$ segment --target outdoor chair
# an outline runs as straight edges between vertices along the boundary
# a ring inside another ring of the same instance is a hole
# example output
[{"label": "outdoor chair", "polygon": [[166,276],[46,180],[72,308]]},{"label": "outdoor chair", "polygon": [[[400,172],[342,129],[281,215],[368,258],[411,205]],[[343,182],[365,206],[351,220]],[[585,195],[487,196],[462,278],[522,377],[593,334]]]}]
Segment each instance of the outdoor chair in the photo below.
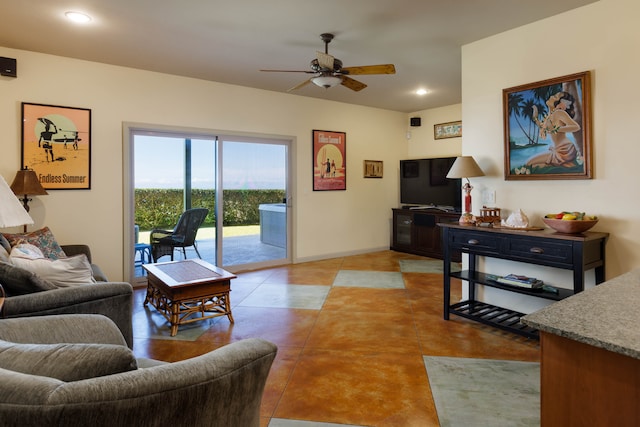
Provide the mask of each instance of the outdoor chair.
[{"label": "outdoor chair", "polygon": [[165,255],[170,255],[172,262],[174,259],[174,249],[181,248],[185,259],[186,259],[186,248],[193,246],[198,257],[201,258],[196,243],[196,235],[198,230],[204,221],[209,211],[205,208],[194,208],[184,212],[179,219],[177,224],[173,230],[168,230],[156,229],[152,230],[150,235],[151,251],[154,263],[161,257]]},{"label": "outdoor chair", "polygon": [[134,243],[134,265],[137,267],[147,263],[151,263],[151,245],[146,243],[139,242],[139,226],[134,224],[134,234],[135,238]]}]

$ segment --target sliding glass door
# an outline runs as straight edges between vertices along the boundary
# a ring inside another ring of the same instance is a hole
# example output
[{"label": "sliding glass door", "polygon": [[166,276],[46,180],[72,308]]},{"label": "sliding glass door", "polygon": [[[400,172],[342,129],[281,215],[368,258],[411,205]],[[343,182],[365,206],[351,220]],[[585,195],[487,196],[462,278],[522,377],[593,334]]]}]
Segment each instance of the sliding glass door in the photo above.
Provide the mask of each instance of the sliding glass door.
[{"label": "sliding glass door", "polygon": [[241,265],[248,263],[263,263],[287,258],[287,144],[256,142],[247,142],[240,138],[222,137],[220,148],[222,171],[223,198],[222,213],[223,221],[222,238],[222,265],[227,266]]},{"label": "sliding glass door", "polygon": [[[195,207],[206,207],[210,212],[197,234],[196,243],[199,254],[207,261],[232,271],[244,268],[281,264],[289,261],[288,242],[288,216],[287,195],[289,142],[277,140],[215,136],[163,134],[156,132],[132,132],[133,156],[134,219],[137,231],[136,249],[149,243],[149,234],[153,228],[172,229],[183,211]],[[136,277],[144,274],[141,264],[148,261],[143,251],[135,250],[133,263]],[[193,248],[187,248],[187,258],[198,256]],[[182,253],[176,249],[173,259],[182,259]],[[168,257],[159,258],[158,262],[170,261]]]}]

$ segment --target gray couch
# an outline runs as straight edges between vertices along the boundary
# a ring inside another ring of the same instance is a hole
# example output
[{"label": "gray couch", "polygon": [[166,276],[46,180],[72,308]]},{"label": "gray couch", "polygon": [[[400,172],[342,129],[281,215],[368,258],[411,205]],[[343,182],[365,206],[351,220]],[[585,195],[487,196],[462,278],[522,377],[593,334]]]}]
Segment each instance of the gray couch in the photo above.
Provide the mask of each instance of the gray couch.
[{"label": "gray couch", "polygon": [[[113,320],[119,328],[129,347],[133,348],[133,334],[131,321],[133,298],[133,290],[131,284],[124,282],[108,282],[106,277],[97,265],[92,263],[93,274],[98,283],[85,286],[77,286],[44,290],[12,296],[9,292],[1,312],[5,318],[27,317],[60,314],[102,314]],[[29,276],[22,269],[3,263],[0,269],[0,284],[3,284],[3,275],[10,275],[14,277],[22,277],[26,280]],[[92,261],[90,249],[85,245],[64,245],[63,249],[68,256],[84,253],[90,262]]]},{"label": "gray couch", "polygon": [[[266,380],[277,351],[275,344],[256,338],[238,341],[198,357],[174,363],[134,359],[116,325],[106,317],[98,315],[68,315],[0,320],[0,426],[199,426],[256,427],[260,424],[259,410]],[[92,377],[99,369],[101,377]],[[75,343],[62,346],[55,343]]]}]

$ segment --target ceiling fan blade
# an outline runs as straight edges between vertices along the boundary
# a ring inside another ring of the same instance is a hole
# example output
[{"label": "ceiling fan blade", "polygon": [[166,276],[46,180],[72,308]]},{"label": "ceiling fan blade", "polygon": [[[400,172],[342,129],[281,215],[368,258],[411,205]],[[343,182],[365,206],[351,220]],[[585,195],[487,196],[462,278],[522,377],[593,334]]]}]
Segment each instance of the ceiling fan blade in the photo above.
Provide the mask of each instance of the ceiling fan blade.
[{"label": "ceiling fan blade", "polygon": [[311,82],[311,79],[308,79],[291,88],[286,91],[289,92],[296,90],[305,86]]},{"label": "ceiling fan blade", "polygon": [[392,64],[381,64],[379,65],[360,66],[350,67],[346,67],[342,68],[341,72],[345,74],[354,75],[359,75],[382,74],[395,74],[395,66]]},{"label": "ceiling fan blade", "polygon": [[341,84],[350,89],[355,91],[359,91],[367,87],[367,85],[363,83],[349,77],[342,75],[344,76],[341,76],[342,81]]},{"label": "ceiling fan blade", "polygon": [[304,73],[315,74],[315,72],[313,71],[292,70],[275,70],[267,69],[269,70],[262,69],[258,71],[265,72],[283,72],[300,73]]},{"label": "ceiling fan blade", "polygon": [[317,58],[319,66],[328,70],[333,70],[334,68],[334,59],[335,59],[332,55],[323,52],[317,51]]}]

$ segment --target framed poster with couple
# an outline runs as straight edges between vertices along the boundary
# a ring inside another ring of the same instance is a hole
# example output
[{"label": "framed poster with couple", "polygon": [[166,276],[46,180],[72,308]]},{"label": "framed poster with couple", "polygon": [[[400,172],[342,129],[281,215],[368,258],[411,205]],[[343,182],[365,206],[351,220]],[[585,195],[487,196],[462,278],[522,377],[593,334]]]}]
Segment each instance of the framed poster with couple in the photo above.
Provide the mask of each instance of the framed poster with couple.
[{"label": "framed poster with couple", "polygon": [[503,90],[503,108],[505,156],[505,180],[591,179],[592,173],[590,116],[591,118],[590,75],[588,71],[510,88]]},{"label": "framed poster with couple", "polygon": [[313,158],[313,191],[346,190],[346,133],[332,131],[312,130]]}]

